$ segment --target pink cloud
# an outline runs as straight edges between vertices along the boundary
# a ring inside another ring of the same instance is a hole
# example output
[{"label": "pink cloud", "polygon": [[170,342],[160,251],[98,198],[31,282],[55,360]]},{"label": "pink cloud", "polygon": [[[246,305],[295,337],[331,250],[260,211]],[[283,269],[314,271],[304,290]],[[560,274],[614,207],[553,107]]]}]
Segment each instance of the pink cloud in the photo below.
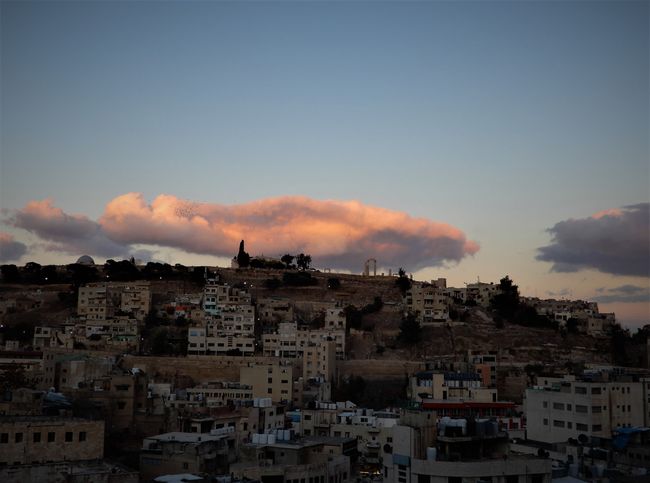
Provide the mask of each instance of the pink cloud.
[{"label": "pink cloud", "polygon": [[229,257],[235,255],[240,239],[246,240],[247,250],[254,255],[280,256],[285,253],[310,253],[317,265],[357,270],[366,258],[375,257],[381,265],[388,267],[403,266],[410,270],[457,261],[478,251],[478,244],[467,239],[462,231],[448,224],[412,217],[405,213],[363,204],[358,201],[316,200],[301,196],[287,196],[265,199],[238,205],[192,202],[169,195],[159,195],[149,204],[140,193],[128,193],[110,200],[99,220],[95,221],[83,215],[71,215],[54,206],[51,200],[33,201],[11,215],[8,221],[14,226],[25,229],[54,244],[50,248],[71,253],[88,253],[94,255],[116,256],[128,253],[136,243],[168,247],[194,253]]},{"label": "pink cloud", "polygon": [[462,231],[450,225],[412,217],[405,213],[362,204],[357,201],[316,200],[300,196],[288,196],[266,199],[239,205],[226,205],[190,202],[170,195],[159,195],[149,205],[140,193],[127,193],[109,202],[99,222],[110,238],[121,243],[141,243],[172,247],[196,253],[229,256],[234,254],[239,240],[245,239],[250,252],[256,254],[278,255],[288,252],[309,252],[318,263],[341,268],[356,268],[368,257],[374,257],[387,266],[404,265],[411,269],[441,264],[445,261],[457,261],[478,250],[478,244],[467,239]]}]

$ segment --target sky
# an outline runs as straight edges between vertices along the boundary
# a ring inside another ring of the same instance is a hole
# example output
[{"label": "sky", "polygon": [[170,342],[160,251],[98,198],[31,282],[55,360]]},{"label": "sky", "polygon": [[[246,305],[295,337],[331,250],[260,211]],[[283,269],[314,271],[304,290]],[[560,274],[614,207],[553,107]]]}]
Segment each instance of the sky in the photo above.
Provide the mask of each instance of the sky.
[{"label": "sky", "polygon": [[130,256],[172,263],[228,265],[242,237],[250,254],[272,256],[303,251],[312,254],[315,267],[361,272],[365,259],[375,257],[381,272],[404,267],[418,280],[446,277],[450,286],[511,276],[524,296],[593,299],[631,328],[650,322],[649,2],[625,1],[294,2],[126,1],[0,2],[0,263],[69,263],[85,252],[99,261]]}]

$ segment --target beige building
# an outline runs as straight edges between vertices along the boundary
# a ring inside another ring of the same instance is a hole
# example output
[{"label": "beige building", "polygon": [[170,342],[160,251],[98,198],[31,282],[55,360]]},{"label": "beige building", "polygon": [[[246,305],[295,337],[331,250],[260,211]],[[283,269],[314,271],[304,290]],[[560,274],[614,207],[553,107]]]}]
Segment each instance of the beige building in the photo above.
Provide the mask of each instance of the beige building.
[{"label": "beige building", "polygon": [[[337,359],[344,359],[346,338],[344,328],[327,328],[314,330],[304,329],[298,329],[297,322],[279,324],[277,333],[265,334],[262,337],[263,351],[265,356],[287,358],[299,358],[303,357],[305,348],[319,344],[330,339],[335,342],[335,353]],[[334,318],[330,321],[334,324],[338,319]]]},{"label": "beige building", "polygon": [[303,349],[303,377],[305,380],[312,379],[316,379],[328,382],[332,382],[335,378],[336,360],[336,342],[333,340],[324,340],[319,344],[309,345]]},{"label": "beige building", "polygon": [[89,320],[104,320],[112,318],[119,311],[130,315],[138,320],[143,321],[151,309],[152,294],[149,282],[142,281],[134,282],[114,282],[89,284],[79,288],[77,314]]},{"label": "beige building", "polygon": [[14,465],[52,463],[69,460],[90,460],[103,458],[104,430],[104,422],[87,420],[75,418],[68,418],[37,416],[2,416],[0,420],[0,467],[4,465]]},{"label": "beige building", "polygon": [[293,392],[293,385],[295,377],[293,365],[277,364],[258,364],[240,368],[240,380],[241,384],[252,386],[253,398],[271,398],[273,402],[291,401]]},{"label": "beige building", "polygon": [[253,400],[253,391],[252,386],[247,385],[236,382],[222,382],[208,382],[185,390],[189,401],[199,402],[206,407],[217,407],[229,405],[236,401]]},{"label": "beige building", "polygon": [[648,392],[644,380],[623,375],[617,376],[607,373],[591,374],[588,378],[577,378],[573,375],[562,378],[540,378],[536,387],[526,390],[525,408],[527,423],[527,439],[547,443],[558,443],[565,442],[570,438],[578,438],[581,434],[611,439],[613,430],[619,427],[635,427],[648,426],[647,399]]},{"label": "beige building", "polygon": [[444,291],[446,287],[441,284],[414,283],[411,288],[405,294],[404,299],[405,311],[416,316],[419,322],[424,325],[437,322],[443,322],[449,320],[449,309],[448,298]]},{"label": "beige building", "polygon": [[74,340],[74,325],[70,324],[68,324],[58,327],[52,327],[38,326],[34,328],[33,347],[34,350],[42,350],[48,348],[68,349],[69,350],[73,348]]},{"label": "beige building", "polygon": [[409,399],[418,402],[425,400],[465,400],[481,402],[495,402],[497,399],[497,389],[484,387],[482,383],[481,376],[477,373],[453,372],[421,371],[409,378],[409,384],[408,393]]},{"label": "beige building", "polygon": [[258,299],[256,304],[257,316],[261,323],[266,324],[271,324],[276,325],[283,322],[292,322],[294,319],[294,310],[293,303],[288,299],[276,297],[271,297],[267,298],[262,298]]}]

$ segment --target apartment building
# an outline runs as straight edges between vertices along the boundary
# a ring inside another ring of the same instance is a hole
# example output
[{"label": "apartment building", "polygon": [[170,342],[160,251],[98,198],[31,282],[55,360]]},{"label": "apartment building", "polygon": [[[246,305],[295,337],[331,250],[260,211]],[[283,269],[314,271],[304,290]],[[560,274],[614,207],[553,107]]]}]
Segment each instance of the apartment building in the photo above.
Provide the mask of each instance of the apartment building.
[{"label": "apartment building", "polygon": [[112,318],[119,312],[130,315],[142,322],[151,309],[151,292],[150,283],[145,281],[123,282],[93,283],[79,288],[77,314],[87,320],[104,320]]},{"label": "apartment building", "polygon": [[273,402],[291,401],[293,393],[293,386],[295,378],[294,365],[276,364],[260,364],[241,367],[240,372],[240,383],[252,387],[253,398],[271,398]]},{"label": "apartment building", "polygon": [[[287,358],[297,358],[304,357],[305,348],[317,345],[323,342],[332,339],[335,343],[335,353],[337,359],[345,359],[345,329],[337,328],[327,328],[314,330],[304,329],[299,329],[296,322],[278,324],[278,329],[276,333],[271,333],[263,334],[262,338],[263,352],[265,356]],[[334,318],[330,319],[334,324]]]},{"label": "apartment building", "polygon": [[493,388],[484,387],[481,376],[477,373],[459,372],[421,371],[409,378],[409,384],[408,393],[409,399],[419,402],[427,400],[469,400],[483,402],[493,402],[497,400],[497,390]]},{"label": "apartment building", "polygon": [[103,458],[104,442],[104,422],[74,418],[39,416],[0,416],[0,466],[51,463],[69,460],[90,460]]},{"label": "apartment building", "polygon": [[267,324],[276,325],[283,322],[290,322],[294,320],[294,310],[293,303],[288,299],[277,297],[259,298],[256,304],[257,312],[257,316],[262,324]]},{"label": "apartment building", "polygon": [[303,379],[307,380],[312,379],[316,379],[325,382],[331,382],[335,380],[336,357],[336,342],[330,339],[326,339],[317,344],[313,344],[309,345],[303,349]]},{"label": "apartment building", "polygon": [[74,342],[74,334],[75,328],[73,324],[67,324],[57,327],[50,327],[38,326],[34,328],[33,349],[39,351],[48,348],[66,349],[69,350],[73,348]]},{"label": "apartment building", "polygon": [[525,391],[525,410],[527,422],[527,439],[547,443],[556,443],[565,442],[570,438],[577,438],[581,435],[592,436],[609,439],[616,428],[624,428],[648,426],[648,382],[637,376],[603,372],[594,374],[584,374],[578,377],[570,376],[559,378],[539,378],[538,385]]},{"label": "apartment building", "polygon": [[489,481],[493,483],[551,483],[551,460],[529,456],[521,456],[510,453],[508,434],[497,429],[490,420],[478,420],[469,425],[467,420],[444,418],[436,424],[435,414],[427,414],[414,411],[404,411],[398,425],[393,427],[393,442],[383,459],[384,481],[398,483],[420,483],[424,481],[437,483]]},{"label": "apartment building", "polygon": [[405,312],[415,315],[419,322],[423,325],[431,324],[437,322],[443,322],[449,320],[449,309],[448,298],[445,292],[445,284],[414,283],[404,296]]},{"label": "apartment building", "polygon": [[211,279],[206,282],[203,294],[203,310],[210,315],[217,315],[223,306],[230,305],[251,305],[251,295],[247,290],[240,288],[234,287],[218,282],[217,280]]},{"label": "apartment building", "polygon": [[205,383],[200,385],[185,389],[187,396],[187,400],[198,402],[207,407],[217,407],[229,405],[237,401],[253,400],[253,391],[252,386],[239,383],[240,382],[224,382],[218,381]]},{"label": "apartment building", "polygon": [[155,477],[168,474],[200,473],[225,474],[228,470],[229,456],[228,434],[213,434],[178,432],[172,432],[149,437],[144,439],[140,455],[140,476],[143,481],[150,481]]},{"label": "apartment building", "polygon": [[258,441],[241,446],[241,461],[231,466],[230,471],[236,478],[260,481],[272,481],[280,483],[346,483],[352,481],[350,457],[345,454],[347,448],[353,448],[354,441],[339,439],[339,441],[323,440],[292,440],[288,441],[271,438],[273,442],[269,443],[268,439],[262,438],[262,442]]}]

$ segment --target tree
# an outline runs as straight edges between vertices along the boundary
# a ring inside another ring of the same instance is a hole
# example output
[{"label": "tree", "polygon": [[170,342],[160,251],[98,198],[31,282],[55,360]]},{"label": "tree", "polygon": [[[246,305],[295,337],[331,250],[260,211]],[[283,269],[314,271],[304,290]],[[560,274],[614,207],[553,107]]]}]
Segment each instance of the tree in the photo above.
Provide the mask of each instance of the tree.
[{"label": "tree", "polygon": [[413,345],[420,341],[421,335],[422,330],[420,324],[414,314],[408,314],[403,320],[400,326],[400,333],[398,339],[402,341],[408,345]]},{"label": "tree", "polygon": [[238,253],[236,258],[239,268],[247,268],[250,264],[250,256],[245,250],[245,244],[244,240],[241,240]]},{"label": "tree", "polygon": [[307,254],[301,253],[297,256],[296,263],[297,265],[300,270],[306,270],[309,268],[312,261],[312,257]]},{"label": "tree", "polygon": [[400,290],[403,294],[410,289],[412,285],[411,280],[407,277],[404,269],[400,267],[398,271],[398,277],[395,282],[395,284]]},{"label": "tree", "polygon": [[281,257],[281,261],[285,264],[286,268],[288,269],[293,267],[293,261],[295,257],[294,256],[289,254],[286,254]]},{"label": "tree", "polygon": [[2,278],[3,282],[8,283],[15,283],[20,282],[21,277],[17,266],[13,264],[3,265],[0,268],[0,273],[2,274]]},{"label": "tree", "polygon": [[519,298],[519,294],[517,285],[514,285],[509,276],[504,276],[500,281],[498,294],[494,296],[490,302],[493,309],[503,318],[512,321],[518,308],[520,303]]}]

